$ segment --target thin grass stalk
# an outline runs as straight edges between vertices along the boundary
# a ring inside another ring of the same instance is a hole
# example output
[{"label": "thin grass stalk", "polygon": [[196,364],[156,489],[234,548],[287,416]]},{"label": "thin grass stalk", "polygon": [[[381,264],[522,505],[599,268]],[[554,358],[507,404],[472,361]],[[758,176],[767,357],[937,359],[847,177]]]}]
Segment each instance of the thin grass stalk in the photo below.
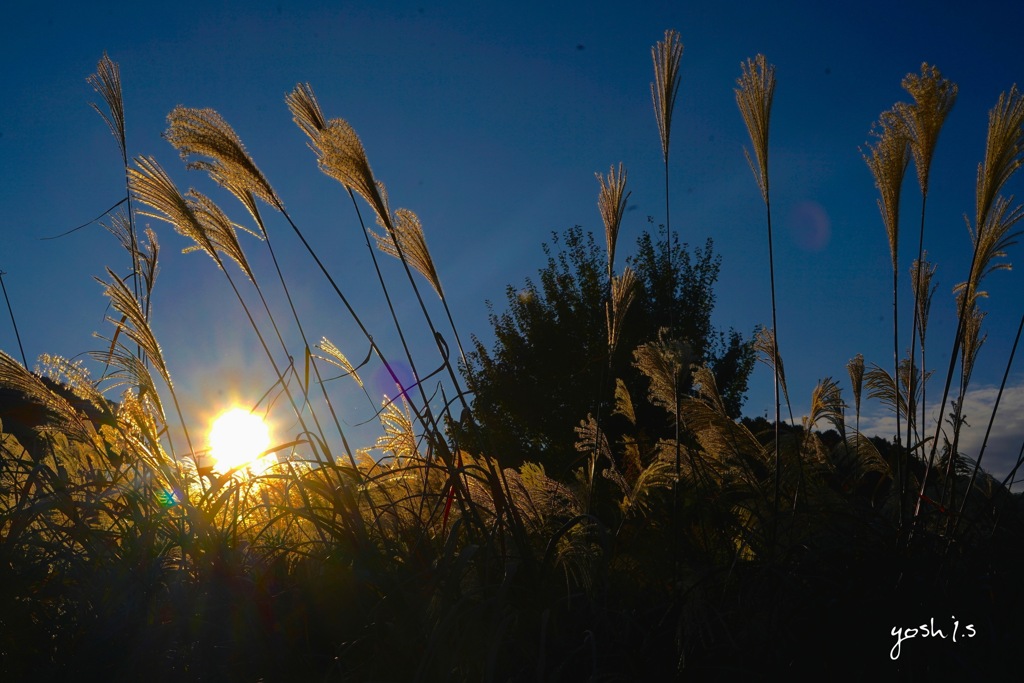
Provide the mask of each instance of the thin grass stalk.
[{"label": "thin grass stalk", "polygon": [[[879,194],[878,204],[888,239],[892,264],[893,320],[893,386],[897,399],[899,394],[899,364],[898,263],[899,207],[902,184],[910,158],[910,138],[905,121],[892,109],[883,113],[871,131],[875,139],[863,156],[874,178]],[[900,528],[904,523],[906,500],[906,484],[908,480],[908,453],[904,452],[901,442],[901,417],[898,399],[895,403],[896,419],[895,447],[900,494]]]},{"label": "thin grass stalk", "polygon": [[982,443],[970,479],[959,508],[954,516],[952,529],[949,535],[948,545],[952,545],[961,519],[962,519],[967,502],[974,485],[987,445],[1004,390],[1007,383],[1010,371],[1021,336],[1024,329],[1024,315],[1022,315],[1009,356]]},{"label": "thin grass stalk", "polygon": [[749,153],[744,149],[745,155],[757,182],[765,205],[768,240],[773,351],[773,377],[775,418],[774,451],[774,502],[772,544],[776,542],[780,491],[780,433],[781,413],[777,314],[774,269],[773,238],[770,205],[770,189],[768,165],[770,116],[776,80],[774,66],[768,64],[763,54],[759,54],[754,59],[741,63],[741,76],[737,81],[735,97],[750,138],[757,161],[756,167]]},{"label": "thin grass stalk", "polygon": [[12,323],[22,360],[23,365],[27,368],[28,366],[24,350],[9,297],[3,282],[3,276],[8,274],[0,269],[0,290],[2,290]]},{"label": "thin grass stalk", "polygon": [[[1001,94],[995,106],[989,113],[985,158],[979,166],[976,187],[976,211],[975,224],[977,232],[967,283],[967,290],[960,303],[957,326],[940,404],[939,415],[943,414],[952,382],[958,356],[963,339],[966,313],[978,281],[988,265],[979,261],[982,234],[989,226],[991,213],[1003,186],[1024,162],[1024,99],[1014,85],[1009,91]],[[934,462],[942,426],[941,416],[938,421],[929,457],[929,464]],[[926,482],[922,481],[921,496]]]}]

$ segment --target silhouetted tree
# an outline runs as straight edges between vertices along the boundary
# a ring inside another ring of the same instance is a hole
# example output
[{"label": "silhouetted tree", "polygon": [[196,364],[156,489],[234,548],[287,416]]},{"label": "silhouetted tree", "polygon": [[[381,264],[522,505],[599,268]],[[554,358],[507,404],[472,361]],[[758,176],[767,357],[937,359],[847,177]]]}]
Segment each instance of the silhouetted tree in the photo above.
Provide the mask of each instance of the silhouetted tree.
[{"label": "silhouetted tree", "polygon": [[[474,396],[474,416],[483,429],[473,432],[458,430],[463,447],[497,457],[506,467],[529,461],[542,462],[556,477],[565,474],[578,459],[575,428],[589,413],[601,417],[606,427],[614,405],[614,380],[622,377],[637,399],[647,395],[646,381],[632,365],[634,348],[657,338],[659,328],[669,328],[669,336],[687,342],[695,362],[708,365],[713,371],[730,413],[739,414],[753,363],[752,345],[733,329],[726,334],[715,329],[710,320],[715,300],[713,290],[721,263],[709,238],[704,247],[691,250],[674,238],[670,260],[663,240],[656,241],[646,232],[638,237],[636,253],[627,260],[641,285],[637,298],[627,314],[620,338],[609,359],[605,306],[608,285],[605,256],[592,235],[575,226],[542,246],[548,262],[538,273],[538,280],[527,278],[523,287],[506,287],[507,311],[497,315],[489,301],[496,343],[490,351],[475,337],[465,373]],[[642,401],[637,409],[649,411],[653,419],[642,424],[666,424],[665,437],[669,435],[665,413]],[[678,271],[673,278],[668,271],[670,262]]]}]

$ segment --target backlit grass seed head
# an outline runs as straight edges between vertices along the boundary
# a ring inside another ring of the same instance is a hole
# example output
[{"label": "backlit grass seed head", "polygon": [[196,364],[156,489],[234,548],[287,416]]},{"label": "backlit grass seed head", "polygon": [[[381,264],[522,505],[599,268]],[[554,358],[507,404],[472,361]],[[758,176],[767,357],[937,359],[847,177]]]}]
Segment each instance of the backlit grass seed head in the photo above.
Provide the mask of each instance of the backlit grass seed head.
[{"label": "backlit grass seed head", "polygon": [[932,281],[938,265],[923,260],[919,261],[915,259],[910,270],[911,281],[916,289],[915,298],[919,322],[919,334],[922,341],[926,338],[926,333],[931,304],[936,288]]},{"label": "backlit grass seed head", "polygon": [[757,161],[756,168],[748,151],[744,148],[745,155],[761,191],[763,199],[767,202],[769,189],[768,156],[769,121],[775,86],[775,68],[767,63],[764,54],[759,54],[753,59],[749,59],[741,65],[742,72],[735,90],[735,97],[752,143]]},{"label": "backlit grass seed head", "polygon": [[979,166],[977,185],[977,208],[975,225],[984,226],[988,220],[988,214],[1003,186],[1024,162],[1024,99],[1015,84],[1008,93],[1002,93],[995,107],[990,111],[986,147],[985,161]]},{"label": "backlit grass seed head", "polygon": [[607,246],[608,272],[611,277],[618,234],[629,194],[624,192],[627,178],[627,173],[621,162],[616,172],[615,167],[611,167],[606,178],[600,174],[596,174],[600,187],[598,206],[604,224]]},{"label": "backlit grass seed head", "polygon": [[890,110],[883,113],[871,131],[874,141],[868,144],[868,152],[862,154],[874,177],[876,186],[880,194],[878,204],[888,237],[893,267],[897,268],[897,258],[899,223],[899,207],[901,188],[910,157],[909,152],[910,142],[905,124],[895,111]]},{"label": "backlit grass seed head", "polygon": [[286,104],[293,115],[293,120],[310,139],[313,145],[318,143],[320,132],[328,126],[310,84],[297,84],[294,90],[285,97]]},{"label": "backlit grass seed head", "polygon": [[621,336],[626,315],[637,296],[639,283],[633,270],[627,266],[620,276],[611,278],[611,299],[608,303],[606,309],[609,354],[613,353]]},{"label": "backlit grass seed head", "polygon": [[[1021,231],[1010,232],[1013,228],[1024,216],[1024,206],[1019,205],[1011,209],[1013,198],[998,196],[985,217],[985,221],[980,230],[975,231],[965,217],[974,248],[975,258],[975,265],[967,284],[970,294],[968,305],[973,305],[977,298],[986,296],[985,292],[979,290],[982,280],[989,274],[998,270],[1010,270],[1012,266],[1008,261],[996,261],[1007,257],[1007,249],[1015,244],[1022,233]],[[955,288],[958,293],[964,289],[966,283],[962,283]]]},{"label": "backlit grass seed head", "polygon": [[128,170],[130,190],[137,199],[155,211],[142,214],[171,224],[178,233],[194,241],[198,247],[216,259],[214,245],[205,227],[196,216],[193,206],[179,191],[177,187],[158,163],[152,157],[137,157],[135,161],[135,167]]},{"label": "backlit grass seed head", "polygon": [[439,296],[443,297],[440,279],[427,246],[421,224],[416,214],[408,209],[398,209],[394,212],[393,229],[389,230],[378,218],[378,223],[385,231],[383,235],[371,230],[379,249],[388,255],[399,258],[399,247],[408,264],[425,277]]},{"label": "backlit grass seed head", "polygon": [[855,410],[859,416],[860,410],[865,367],[863,354],[858,354],[854,358],[849,361],[847,365],[847,369],[851,380],[851,385],[855,401]]},{"label": "backlit grass seed head", "polygon": [[763,327],[756,332],[753,347],[759,361],[765,364],[775,372],[777,370],[779,385],[786,403],[790,403],[782,358],[778,351],[774,329]]},{"label": "backlit grass seed head", "polygon": [[245,149],[239,137],[217,112],[211,109],[198,109],[188,108],[178,105],[168,116],[169,127],[164,137],[178,150],[184,160],[188,161],[190,157],[205,157],[209,160],[192,160],[188,164],[190,168],[207,171],[212,178],[245,203],[241,194],[250,193],[278,210],[283,210],[283,204]]},{"label": "backlit grass seed head", "polygon": [[379,220],[387,226],[391,222],[386,203],[379,192],[362,143],[350,124],[341,119],[331,119],[320,133],[319,141],[314,144],[319,157],[319,166],[323,172],[359,194],[375,211]]},{"label": "backlit grass seed head", "polygon": [[680,80],[679,69],[683,48],[678,32],[674,30],[666,30],[664,40],[657,43],[652,49],[652,57],[655,75],[655,82],[651,84],[651,91],[662,147],[664,160],[667,164],[670,140],[670,131],[674,106],[678,92]]},{"label": "backlit grass seed head", "polygon": [[109,116],[103,112],[96,103],[91,105],[107,124],[118,143],[123,158],[127,159],[126,146],[124,110],[119,67],[105,52],[97,65],[96,73],[88,77],[87,81],[101,97],[109,109]]},{"label": "backlit grass seed head", "polygon": [[921,67],[921,75],[910,73],[902,80],[902,86],[913,98],[914,104],[898,103],[895,108],[903,119],[909,134],[912,152],[922,193],[927,195],[930,166],[941,128],[947,116],[955,103],[958,92],[958,88],[956,84],[942,77],[940,71],[935,67],[924,63]]},{"label": "backlit grass seed head", "polygon": [[[237,235],[236,229],[245,229],[231,221],[223,211],[208,197],[195,190],[190,190],[187,198],[199,222],[203,225],[213,247],[236,263],[250,281],[254,281],[254,276],[243,251]],[[259,235],[245,230],[259,239]],[[215,258],[219,267],[223,263]]]}]

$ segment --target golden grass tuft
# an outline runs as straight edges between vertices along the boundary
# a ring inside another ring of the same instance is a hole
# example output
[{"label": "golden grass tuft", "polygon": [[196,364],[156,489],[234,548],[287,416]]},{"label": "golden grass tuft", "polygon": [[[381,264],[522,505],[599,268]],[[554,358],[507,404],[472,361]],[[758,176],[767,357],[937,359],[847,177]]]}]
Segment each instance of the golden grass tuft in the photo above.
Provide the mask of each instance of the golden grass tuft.
[{"label": "golden grass tuft", "polygon": [[667,163],[669,150],[672,116],[680,82],[679,68],[683,51],[679,33],[674,30],[666,30],[664,39],[651,48],[655,74],[655,82],[650,85],[665,163]]},{"label": "golden grass tuft", "polygon": [[764,201],[768,202],[769,192],[768,155],[769,121],[775,86],[775,67],[768,64],[763,54],[759,54],[753,59],[749,59],[741,65],[741,76],[737,81],[738,86],[735,90],[735,97],[752,143],[757,161],[756,168],[748,150],[744,149],[744,153],[761,191]]},{"label": "golden grass tuft", "polygon": [[607,176],[603,176],[599,173],[595,174],[600,185],[598,204],[605,230],[607,249],[608,271],[609,279],[612,275],[617,239],[626,205],[630,193],[624,192],[627,178],[627,174],[624,165],[620,163],[616,172],[615,167],[611,167]]}]

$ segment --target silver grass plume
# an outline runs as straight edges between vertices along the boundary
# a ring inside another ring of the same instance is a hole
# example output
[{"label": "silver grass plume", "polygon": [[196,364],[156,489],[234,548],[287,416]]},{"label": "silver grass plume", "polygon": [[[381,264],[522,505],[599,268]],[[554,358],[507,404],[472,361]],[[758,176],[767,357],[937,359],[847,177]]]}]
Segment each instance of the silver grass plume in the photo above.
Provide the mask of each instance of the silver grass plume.
[{"label": "silver grass plume", "polygon": [[337,346],[325,337],[322,338],[317,347],[329,356],[323,359],[328,362],[345,371],[347,375],[351,376],[361,388],[364,386],[362,381],[356,370]]},{"label": "silver grass plume", "polygon": [[[235,262],[250,281],[255,281],[255,277],[250,267],[240,244],[236,230],[240,229],[245,230],[258,239],[262,239],[259,235],[248,230],[237,224],[233,223],[212,199],[193,189],[189,191],[187,199],[192,207],[196,217],[203,226],[208,237],[214,248]],[[215,258],[218,265],[222,267],[222,262]]]},{"label": "silver grass plume", "polygon": [[627,173],[621,162],[617,170],[612,166],[606,178],[599,173],[595,174],[600,185],[598,204],[605,230],[607,249],[608,270],[609,280],[612,276],[614,259],[618,235],[628,198],[630,193],[624,192],[627,178]]},{"label": "silver grass plume", "polygon": [[979,164],[976,203],[977,209],[975,225],[982,226],[988,222],[988,215],[1002,187],[1024,162],[1024,99],[1014,85],[1009,92],[1001,94],[994,108],[990,111],[984,163]]},{"label": "silver grass plume", "polygon": [[[245,149],[239,137],[217,112],[211,109],[200,109],[188,108],[178,105],[168,116],[169,127],[164,137],[177,149],[190,168],[207,171],[213,180],[232,193],[249,208],[244,195],[251,194],[278,210],[283,210],[283,204]],[[199,156],[207,159],[189,161],[190,157]]]},{"label": "silver grass plume", "polygon": [[382,223],[390,229],[391,220],[385,201],[379,191],[362,144],[354,130],[345,120],[335,118],[329,121],[324,129],[320,131],[319,139],[314,142],[314,148],[317,153],[321,171],[358,193],[373,209]]},{"label": "silver grass plume", "polygon": [[310,139],[312,145],[316,145],[319,140],[320,133],[326,128],[327,124],[311,86],[307,84],[297,84],[294,90],[285,97],[286,104],[293,115],[293,120]]},{"label": "silver grass plume", "polygon": [[810,410],[807,418],[807,425],[808,429],[815,426],[820,420],[824,419],[834,426],[840,434],[845,433],[843,413],[845,406],[838,383],[830,376],[819,381],[812,393]]},{"label": "silver grass plume", "polygon": [[877,202],[881,213],[888,238],[893,268],[897,268],[899,223],[899,206],[902,184],[909,161],[909,138],[903,119],[891,110],[883,113],[871,132],[875,142],[868,144],[868,152],[863,154],[864,159],[872,173],[880,196]]},{"label": "silver grass plume", "polygon": [[770,328],[761,327],[755,335],[753,347],[757,355],[758,360],[771,368],[773,372],[777,370],[779,384],[786,403],[790,403],[782,359],[777,348],[774,331]]},{"label": "silver grass plume", "polygon": [[1003,261],[994,262],[998,259],[1003,259],[1007,257],[1006,249],[1015,244],[1022,233],[1021,231],[1011,232],[1012,228],[1024,217],[1024,206],[1019,205],[1011,209],[1012,197],[997,196],[979,231],[974,231],[968,221],[967,225],[974,247],[975,261],[969,282],[958,284],[954,291],[961,292],[966,287],[970,293],[966,303],[968,307],[973,306],[978,298],[988,296],[985,292],[979,290],[982,280],[989,274],[998,270],[1011,270],[1011,263]]},{"label": "silver grass plume", "polygon": [[942,125],[955,103],[959,89],[956,84],[943,78],[937,67],[922,63],[921,75],[910,73],[902,80],[902,86],[913,98],[915,104],[900,103],[896,105],[896,110],[905,123],[910,139],[911,149],[922,194],[927,194],[928,189],[930,165]]},{"label": "silver grass plume", "polygon": [[107,124],[118,144],[121,151],[123,160],[127,160],[124,109],[119,67],[105,52],[97,65],[96,73],[88,77],[87,81],[101,97],[109,109],[109,116],[95,103],[90,104]]},{"label": "silver grass plume", "polygon": [[925,260],[915,260],[911,266],[910,275],[916,289],[915,299],[917,303],[919,323],[919,333],[922,346],[924,345],[930,309],[936,287],[932,282],[937,266]]},{"label": "silver grass plume", "polygon": [[194,241],[197,247],[219,262],[216,253],[216,248],[206,226],[195,213],[195,205],[179,192],[178,188],[158,163],[152,157],[138,157],[135,161],[136,167],[129,169],[129,184],[133,195],[140,201],[153,209],[153,212],[143,212],[144,215],[169,223],[178,233]]},{"label": "silver grass plume", "polygon": [[639,283],[633,270],[627,266],[620,276],[613,276],[611,282],[611,299],[606,305],[606,310],[609,356],[614,353],[620,338],[624,325],[625,318],[638,293]]},{"label": "silver grass plume", "polygon": [[[378,217],[378,224],[386,231],[382,234],[369,230],[377,243],[379,250],[393,257],[399,258],[399,249],[409,264],[424,276],[438,295],[443,298],[443,292],[437,271],[426,243],[421,223],[417,215],[409,209],[395,209],[390,231]],[[386,195],[381,193],[383,207],[387,207]]]},{"label": "silver grass plume", "polygon": [[666,30],[664,40],[657,43],[652,49],[652,57],[655,75],[655,82],[651,84],[651,92],[660,136],[664,159],[667,164],[670,141],[670,133],[673,111],[680,83],[679,69],[683,48],[678,32],[674,30]]},{"label": "silver grass plume", "polygon": [[661,407],[676,417],[678,403],[687,391],[690,383],[689,368],[693,360],[692,351],[687,343],[670,337],[668,328],[659,328],[657,339],[641,345],[634,350],[634,366],[650,379],[649,394],[652,403]]},{"label": "silver grass plume", "polygon": [[859,416],[860,410],[865,366],[863,354],[858,354],[854,358],[849,361],[847,365],[847,369],[851,380],[851,385],[855,401],[855,410]]},{"label": "silver grass plume", "polygon": [[753,60],[749,59],[741,65],[742,72],[735,90],[736,101],[748,131],[757,161],[756,167],[748,150],[744,147],[744,153],[761,191],[764,201],[768,202],[769,190],[768,155],[769,121],[775,86],[775,67],[767,63],[764,54],[758,54]]},{"label": "silver grass plume", "polygon": [[123,316],[118,321],[108,315],[107,319],[117,328],[118,333],[126,336],[140,348],[169,388],[173,386],[168,368],[165,362],[159,345],[146,317],[138,301],[122,279],[107,267],[109,282],[96,278],[98,282],[104,286],[104,294],[110,299],[112,308]]}]

